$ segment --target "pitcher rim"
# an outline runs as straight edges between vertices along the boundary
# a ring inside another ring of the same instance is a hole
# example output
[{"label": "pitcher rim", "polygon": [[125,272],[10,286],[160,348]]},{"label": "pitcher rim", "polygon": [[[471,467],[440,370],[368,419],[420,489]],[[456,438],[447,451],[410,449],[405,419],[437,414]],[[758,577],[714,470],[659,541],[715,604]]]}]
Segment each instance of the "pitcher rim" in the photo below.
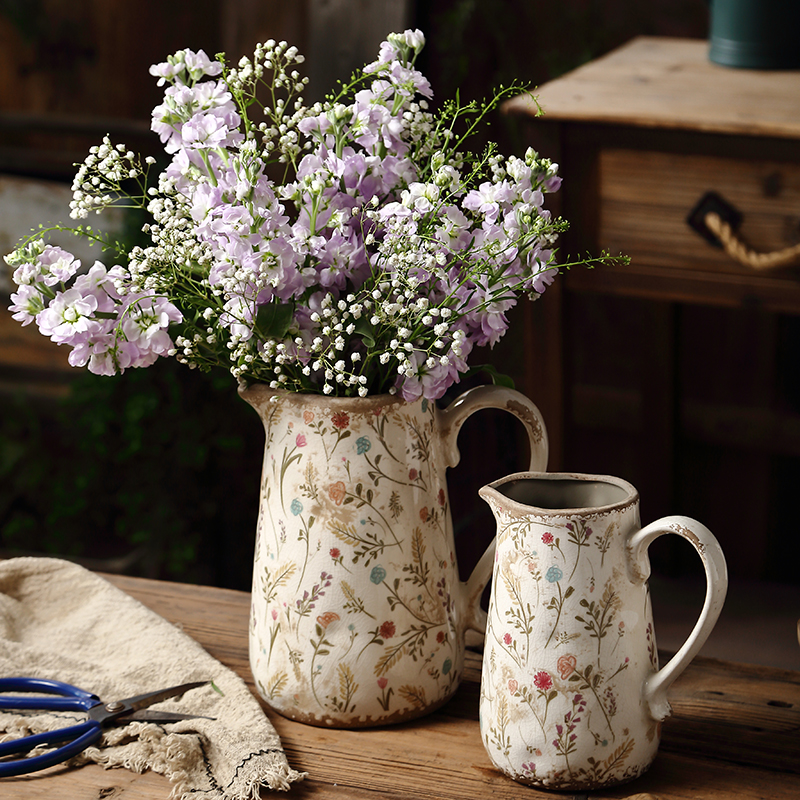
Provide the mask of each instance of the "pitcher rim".
[{"label": "pitcher rim", "polygon": [[[409,406],[426,399],[421,397],[413,401],[408,401],[399,396],[387,393],[375,394],[369,394],[363,397],[344,397],[328,395],[317,392],[298,392],[281,389],[272,389],[268,384],[256,382],[250,383],[240,382],[237,388],[238,394],[244,399],[249,401],[249,397],[261,396],[267,398],[273,397],[277,398],[294,399],[298,404],[323,403],[333,405],[349,405],[355,403],[365,408],[373,405],[377,407],[384,407],[392,405],[400,405]],[[428,403],[434,404],[436,402],[428,399]]]},{"label": "pitcher rim", "polygon": [[[479,490],[479,495],[485,499],[489,490],[503,497],[503,501],[509,509],[515,511],[515,516],[528,515],[533,511],[537,516],[597,516],[615,512],[634,505],[639,501],[639,492],[631,483],[622,478],[610,475],[570,472],[546,472],[523,471],[507,475],[486,485]],[[593,481],[611,484],[626,491],[627,495],[624,499],[605,505],[568,507],[554,509],[520,502],[501,493],[499,487],[512,481],[531,478],[549,480],[573,480],[583,482]]]}]

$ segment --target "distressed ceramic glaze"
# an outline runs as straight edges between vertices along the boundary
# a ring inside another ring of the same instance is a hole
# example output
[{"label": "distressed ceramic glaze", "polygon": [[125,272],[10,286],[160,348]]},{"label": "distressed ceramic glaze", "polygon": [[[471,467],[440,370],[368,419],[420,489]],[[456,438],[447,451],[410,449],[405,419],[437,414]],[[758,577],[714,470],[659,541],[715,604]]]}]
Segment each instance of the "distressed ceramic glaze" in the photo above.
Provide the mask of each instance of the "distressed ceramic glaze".
[{"label": "distressed ceramic glaze", "polygon": [[[480,702],[481,736],[493,764],[516,780],[533,786],[562,790],[586,790],[633,779],[650,767],[659,746],[661,721],[669,714],[666,690],[696,654],[712,630],[723,604],[727,588],[727,572],[721,548],[709,530],[694,520],[679,516],[666,517],[641,529],[638,494],[632,485],[614,477],[555,473],[519,473],[492,483],[479,492],[492,508],[497,522],[496,552],[486,634]],[[650,571],[647,550],[652,541],[666,533],[678,534],[693,544],[704,564],[708,590],[700,618],[684,645],[664,667],[659,668],[647,580]]]},{"label": "distressed ceramic glaze", "polygon": [[443,411],[424,399],[411,404],[387,395],[354,399],[274,392],[257,384],[240,392],[263,419],[266,435],[252,592],[250,661],[257,688],[267,703],[281,714],[311,724],[339,727],[361,727],[408,720],[441,706],[456,690],[463,673],[465,629],[483,629],[486,618],[478,602],[491,573],[492,547],[465,583],[459,580],[445,470],[459,461],[456,437],[464,421],[478,409],[501,407],[522,420],[530,440],[532,469],[546,468],[548,438],[538,409],[520,393],[500,387],[480,387],[462,395]]}]

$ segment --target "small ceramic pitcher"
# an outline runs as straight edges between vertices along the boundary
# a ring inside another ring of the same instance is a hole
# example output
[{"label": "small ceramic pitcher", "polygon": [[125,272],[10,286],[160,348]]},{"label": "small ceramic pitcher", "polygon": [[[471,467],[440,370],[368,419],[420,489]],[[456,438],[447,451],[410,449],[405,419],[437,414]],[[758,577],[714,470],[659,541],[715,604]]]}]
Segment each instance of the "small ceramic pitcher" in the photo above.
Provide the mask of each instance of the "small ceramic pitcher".
[{"label": "small ceramic pitcher", "polygon": [[[615,477],[552,473],[520,473],[503,478],[481,489],[479,494],[489,503],[497,521],[497,545],[485,643],[480,703],[481,735],[489,756],[498,768],[521,783],[557,790],[587,790],[631,780],[646,770],[655,757],[660,738],[660,722],[670,713],[666,690],[700,650],[718,618],[727,590],[727,570],[720,546],[707,527],[682,515],[666,517],[642,528],[639,521],[639,496],[634,486]],[[648,545],[667,532],[687,538],[701,556],[707,580],[707,594],[700,618],[685,643],[664,667],[659,668],[648,586]]]}]

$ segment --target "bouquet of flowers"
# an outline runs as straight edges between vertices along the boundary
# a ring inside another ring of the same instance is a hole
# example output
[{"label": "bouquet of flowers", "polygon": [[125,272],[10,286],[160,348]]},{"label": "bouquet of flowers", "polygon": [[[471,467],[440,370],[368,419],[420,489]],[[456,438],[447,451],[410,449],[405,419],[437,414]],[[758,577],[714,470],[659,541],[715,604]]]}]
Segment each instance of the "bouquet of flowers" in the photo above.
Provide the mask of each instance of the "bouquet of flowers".
[{"label": "bouquet of flowers", "polygon": [[272,388],[347,396],[396,392],[406,400],[439,398],[465,372],[472,347],[495,344],[508,329],[506,314],[520,296],[538,297],[557,274],[553,245],[567,224],[544,209],[545,195],[559,188],[558,166],[529,149],[524,158],[503,158],[492,144],[477,155],[463,145],[491,109],[521,86],[502,89],[485,105],[445,102],[435,114],[429,108],[430,84],[414,65],[425,39],[419,30],[388,36],[377,57],[325,102],[306,107],[301,95],[306,82],[295,69],[303,60],[294,47],[269,40],[235,65],[184,49],[150,70],[166,88],[163,102],[153,110],[152,124],[169,159],[160,171],[153,156],[144,158],[105,138],[88,156],[75,176],[71,217],[80,220],[111,206],[129,205],[146,211],[148,246],[126,249],[81,223],[74,233],[100,242],[109,258],[86,268],[66,250],[47,243],[48,228],[28,237],[7,259],[18,287],[11,297],[12,316],[24,325],[35,321],[43,335],[71,347],[69,363],[102,375],[150,365],[162,356],[172,356],[191,367],[225,366],[239,381],[268,383]]}]

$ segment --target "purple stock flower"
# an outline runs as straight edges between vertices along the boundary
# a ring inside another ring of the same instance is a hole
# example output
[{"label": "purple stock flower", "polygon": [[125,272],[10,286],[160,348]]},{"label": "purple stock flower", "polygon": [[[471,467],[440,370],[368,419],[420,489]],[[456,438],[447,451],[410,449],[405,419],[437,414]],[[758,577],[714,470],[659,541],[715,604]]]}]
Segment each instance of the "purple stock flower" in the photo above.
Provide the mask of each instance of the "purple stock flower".
[{"label": "purple stock flower", "polygon": [[29,324],[34,321],[39,312],[43,310],[42,296],[38,289],[31,285],[24,284],[19,286],[18,291],[10,295],[11,304],[8,309],[12,312],[12,318],[20,323],[24,326]]},{"label": "purple stock flower", "polygon": [[155,164],[107,141],[92,151],[76,177],[73,215],[79,218],[114,203],[126,185],[138,185],[133,201],[153,220],[145,228],[151,244],[131,250],[127,264],[107,270],[99,261],[82,275],[80,262],[63,249],[34,242],[14,253],[16,291],[11,298],[11,312],[22,325],[36,320],[44,334],[73,348],[69,362],[106,375],[172,355],[191,366],[226,365],[237,380],[264,381],[274,388],[348,395],[389,392],[408,400],[440,398],[466,371],[473,347],[496,344],[508,329],[508,313],[521,294],[539,295],[555,277],[551,262],[558,226],[544,207],[545,194],[558,188],[557,166],[530,151],[522,158],[464,153],[450,130],[461,115],[478,120],[483,111],[446,105],[440,113],[427,110],[432,88],[415,63],[426,39],[419,29],[388,35],[377,56],[333,99],[307,107],[302,100],[303,82],[295,68],[302,60],[293,47],[269,41],[228,70],[202,51],[182,50],[149,70],[165,88],[162,101],[153,109],[151,123],[171,161],[155,179],[148,171]]},{"label": "purple stock flower", "polygon": [[91,295],[85,296],[77,289],[73,288],[63,292],[57,293],[46,309],[40,312],[36,319],[37,323],[42,334],[50,337],[52,341],[62,344],[74,344],[87,337],[92,326],[92,316],[97,307],[97,299]]},{"label": "purple stock flower", "polygon": [[44,283],[50,287],[58,283],[64,283],[76,274],[82,263],[71,254],[59,247],[47,245],[39,258],[39,265],[42,271]]}]

